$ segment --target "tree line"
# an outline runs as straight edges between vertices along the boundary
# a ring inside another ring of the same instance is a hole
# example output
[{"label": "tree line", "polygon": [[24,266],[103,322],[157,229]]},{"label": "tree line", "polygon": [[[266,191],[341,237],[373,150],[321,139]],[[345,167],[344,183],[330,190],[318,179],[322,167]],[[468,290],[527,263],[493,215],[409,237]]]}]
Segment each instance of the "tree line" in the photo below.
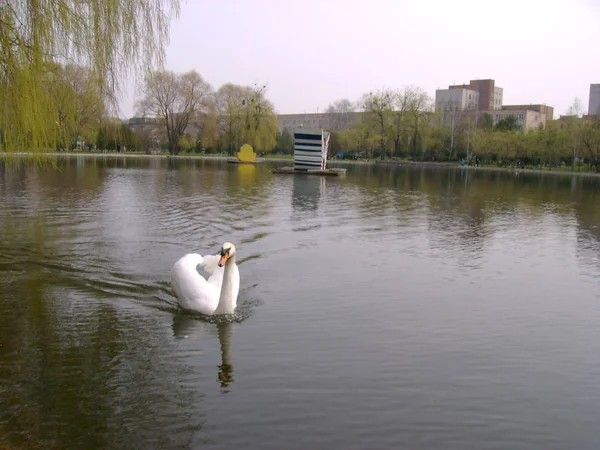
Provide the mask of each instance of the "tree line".
[{"label": "tree line", "polygon": [[152,131],[154,139],[164,145],[171,154],[192,150],[226,151],[231,154],[244,144],[250,144],[257,150],[265,152],[275,149],[278,123],[273,104],[266,96],[267,85],[244,86],[228,83],[216,90],[195,71],[179,74],[169,71],[156,71],[150,73],[145,80],[142,99],[136,103],[139,116],[156,118],[156,125]]},{"label": "tree line", "polygon": [[[486,112],[476,114],[472,111],[436,111],[431,97],[420,87],[406,86],[399,90],[383,89],[364,93],[356,103],[344,98],[333,103],[325,110],[328,120],[327,130],[331,132],[329,156],[334,157],[341,152],[362,155],[366,158],[408,158],[416,160],[492,163],[501,166],[530,166],[551,168],[568,164],[573,168],[586,164],[600,171],[600,119],[582,120],[581,101],[576,98],[566,120],[551,121],[532,130],[524,131],[516,116],[510,114],[495,123],[491,114]],[[164,135],[162,139],[171,153],[194,148],[233,153],[244,143],[250,143],[256,150],[264,152],[293,153],[293,138],[289,130],[279,133],[273,105],[266,97],[266,86],[243,86],[227,84],[214,91],[195,71],[180,75],[167,72],[151,73],[146,80],[145,97],[137,104],[140,113],[159,117]]]},{"label": "tree line", "polygon": [[[508,115],[495,123],[490,112],[460,111],[435,111],[433,100],[423,89],[413,86],[407,86],[398,90],[384,89],[363,94],[356,103],[346,99],[335,101],[326,110],[329,120],[329,130],[332,134],[329,151],[330,158],[342,153],[364,158],[405,158],[424,161],[460,161],[468,164],[474,162],[492,164],[503,167],[512,166],[548,167],[570,166],[574,169],[584,164],[600,172],[600,117],[584,117],[580,99],[576,98],[565,117],[560,120],[550,120],[530,130],[525,130],[515,115]],[[278,136],[278,147],[291,149],[291,137],[284,133]]]},{"label": "tree line", "polygon": [[[271,151],[276,146],[277,122],[273,104],[266,97],[266,85],[244,86],[228,83],[216,90],[195,71],[179,74],[166,70],[149,70],[143,82],[141,99],[135,103],[138,115],[145,120],[146,126],[139,127],[133,132],[127,123],[112,115],[110,94],[102,89],[95,81],[95,74],[89,67],[73,64],[47,63],[44,75],[44,107],[51,111],[53,136],[48,140],[56,151],[71,150],[77,148],[107,150],[135,150],[164,149],[174,155],[184,151],[205,149],[232,153],[245,143],[250,143],[256,150]],[[9,148],[11,141],[5,140],[2,147]]]}]

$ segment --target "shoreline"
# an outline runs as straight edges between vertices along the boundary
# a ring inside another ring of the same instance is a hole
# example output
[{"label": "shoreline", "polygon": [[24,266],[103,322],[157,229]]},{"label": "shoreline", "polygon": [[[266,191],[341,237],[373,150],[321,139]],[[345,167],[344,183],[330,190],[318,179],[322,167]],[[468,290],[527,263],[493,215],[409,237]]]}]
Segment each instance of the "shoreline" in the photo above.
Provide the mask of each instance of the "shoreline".
[{"label": "shoreline", "polygon": [[554,170],[530,169],[524,168],[525,169],[509,168],[498,167],[482,166],[478,167],[472,166],[461,166],[459,165],[455,168],[459,169],[476,170],[497,171],[512,172],[516,174],[523,173],[558,175],[577,176],[581,176],[600,177],[600,173],[596,172],[587,172],[569,171],[556,169]]},{"label": "shoreline", "polygon": [[[105,153],[91,152],[87,153],[79,152],[42,152],[38,153],[26,152],[5,153],[0,153],[0,158],[8,157],[27,156],[52,156],[54,157],[59,156],[76,157],[74,156],[93,157],[138,158],[189,159],[220,160],[228,160],[234,158],[234,156],[210,155],[178,155],[174,156],[167,154],[126,153],[109,152]],[[269,157],[265,158],[257,158],[257,163],[260,163],[268,161],[279,161],[284,162],[293,161],[293,158],[284,158]]]},{"label": "shoreline", "polygon": [[[485,171],[512,172],[516,174],[522,173],[555,175],[600,177],[600,173],[596,172],[584,172],[561,170],[548,170],[523,168],[523,169],[501,167],[485,166],[462,166],[458,163],[447,162],[405,161],[376,160],[370,161],[344,160],[328,160],[328,164],[345,165],[374,165],[401,168],[440,168],[449,169]],[[7,157],[36,156],[58,156],[77,157],[81,156],[85,157],[138,158],[145,158],[215,160],[227,161],[235,156],[211,155],[180,155],[133,153],[120,153],[112,152],[102,153],[92,152],[88,153],[78,152],[53,152],[43,153],[23,152],[7,153],[0,153],[0,159]],[[271,161],[276,162],[286,162],[293,163],[293,158],[277,157],[263,157],[257,159],[256,164],[259,164]]]}]

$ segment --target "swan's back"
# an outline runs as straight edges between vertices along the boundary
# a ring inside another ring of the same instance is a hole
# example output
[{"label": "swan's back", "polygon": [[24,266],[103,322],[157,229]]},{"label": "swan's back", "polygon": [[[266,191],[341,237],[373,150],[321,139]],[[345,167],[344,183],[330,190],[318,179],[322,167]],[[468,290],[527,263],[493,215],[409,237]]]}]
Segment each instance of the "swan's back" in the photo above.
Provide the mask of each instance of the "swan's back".
[{"label": "swan's back", "polygon": [[213,313],[218,304],[220,291],[220,287],[212,283],[208,283],[197,271],[197,266],[203,264],[204,260],[202,256],[194,253],[190,253],[185,255],[174,263],[170,276],[171,287],[177,298],[179,304],[182,308],[195,311],[209,315]]}]

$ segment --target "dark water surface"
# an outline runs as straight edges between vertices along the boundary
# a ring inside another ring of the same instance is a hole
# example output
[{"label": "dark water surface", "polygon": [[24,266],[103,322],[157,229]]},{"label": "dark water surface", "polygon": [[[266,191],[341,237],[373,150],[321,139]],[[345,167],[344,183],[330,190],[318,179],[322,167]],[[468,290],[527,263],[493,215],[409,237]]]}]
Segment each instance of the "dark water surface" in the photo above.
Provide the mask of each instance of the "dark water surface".
[{"label": "dark water surface", "polygon": [[[60,161],[59,170],[0,164],[0,449],[171,449],[220,448],[271,449],[493,449],[600,449],[600,179],[592,178],[451,169],[408,169],[383,166],[349,166],[346,179],[273,175],[270,165],[234,165],[219,161],[72,157]],[[240,309],[234,323],[209,323],[179,312],[167,280],[172,263],[186,252],[212,253],[226,240],[237,245],[241,276]]]}]

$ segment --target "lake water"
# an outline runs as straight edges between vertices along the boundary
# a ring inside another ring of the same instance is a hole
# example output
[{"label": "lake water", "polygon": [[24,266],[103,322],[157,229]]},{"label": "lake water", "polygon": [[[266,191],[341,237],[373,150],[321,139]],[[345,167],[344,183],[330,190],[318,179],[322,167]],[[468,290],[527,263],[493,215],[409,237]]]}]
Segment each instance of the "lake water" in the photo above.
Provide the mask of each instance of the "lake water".
[{"label": "lake water", "polygon": [[[70,157],[59,160],[59,170],[0,164],[0,449],[195,449],[199,448],[294,449],[600,449],[600,184],[599,178],[469,170],[352,165],[345,178],[296,177],[270,173],[275,163],[253,166],[217,161],[111,157]],[[168,282],[172,263],[186,252],[215,253],[225,240],[236,244],[241,275],[241,289],[235,322],[207,322],[179,311]]]}]

